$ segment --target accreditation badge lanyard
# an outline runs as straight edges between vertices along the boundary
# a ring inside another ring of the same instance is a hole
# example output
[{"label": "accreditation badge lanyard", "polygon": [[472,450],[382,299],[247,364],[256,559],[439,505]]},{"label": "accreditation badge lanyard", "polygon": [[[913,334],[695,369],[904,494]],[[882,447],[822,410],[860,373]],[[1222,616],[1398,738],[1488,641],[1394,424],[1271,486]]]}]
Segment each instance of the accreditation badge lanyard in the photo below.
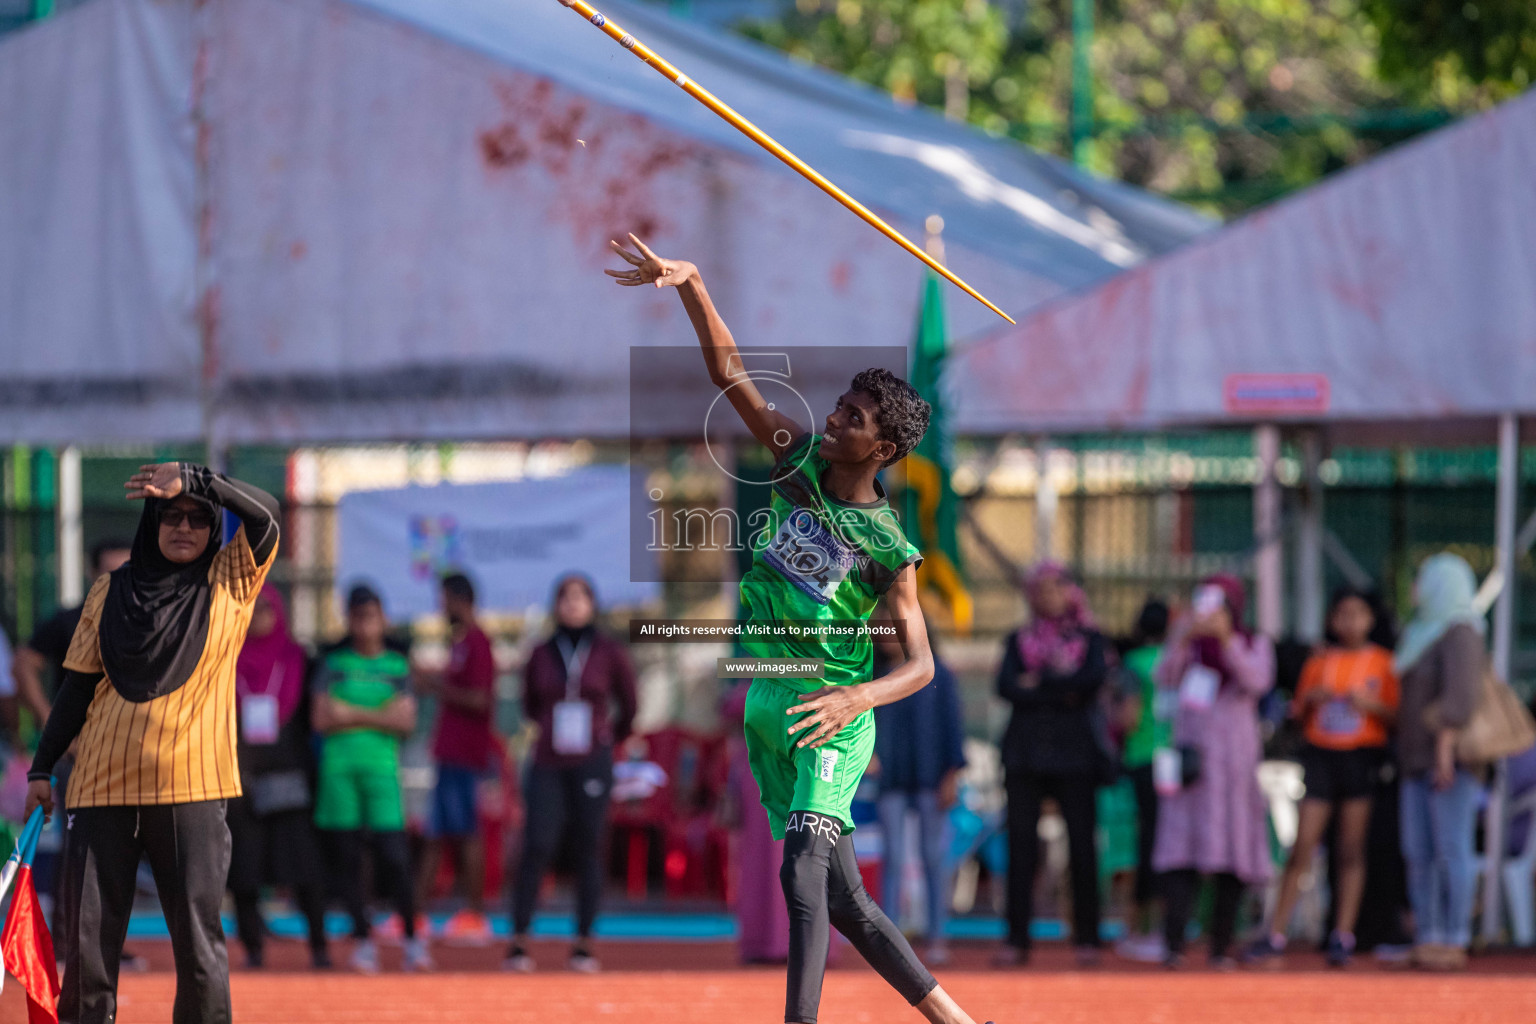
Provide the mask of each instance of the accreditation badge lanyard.
[{"label": "accreditation badge lanyard", "polygon": [[591,752],[593,744],[593,706],[580,698],[581,677],[590,649],[590,637],[585,637],[573,647],[564,636],[556,637],[556,645],[566,668],[566,698],[555,705],[552,726],[552,745],[555,752],[564,755],[585,755]]},{"label": "accreditation badge lanyard", "polygon": [[242,736],[246,742],[252,745],[271,745],[277,741],[280,729],[278,694],[283,683],[285,666],[279,661],[273,668],[265,692],[245,692],[240,694],[240,720]]}]

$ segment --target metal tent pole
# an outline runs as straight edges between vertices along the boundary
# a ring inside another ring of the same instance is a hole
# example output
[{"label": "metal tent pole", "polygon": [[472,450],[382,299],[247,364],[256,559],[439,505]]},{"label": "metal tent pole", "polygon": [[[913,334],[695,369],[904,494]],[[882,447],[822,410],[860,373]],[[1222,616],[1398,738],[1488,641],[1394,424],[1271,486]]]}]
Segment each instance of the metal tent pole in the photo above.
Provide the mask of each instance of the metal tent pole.
[{"label": "metal tent pole", "polygon": [[1278,426],[1267,423],[1256,428],[1254,437],[1255,453],[1259,463],[1259,474],[1254,493],[1254,534],[1258,546],[1255,559],[1256,595],[1256,625],[1259,632],[1273,639],[1279,638],[1283,631],[1283,543],[1280,534],[1282,497],[1277,471],[1281,448],[1281,438]]},{"label": "metal tent pole", "polygon": [[[1494,607],[1492,663],[1501,680],[1509,678],[1514,640],[1516,548],[1519,478],[1519,421],[1515,414],[1504,414],[1498,422],[1499,451],[1496,518],[1497,572],[1503,577],[1503,586]],[[1504,856],[1504,830],[1507,801],[1507,771],[1505,762],[1495,763],[1485,816],[1485,849],[1487,853],[1481,925],[1481,935],[1485,943],[1495,941],[1502,926],[1502,876]]]},{"label": "metal tent pole", "polygon": [[1310,428],[1302,435],[1303,475],[1296,559],[1296,633],[1299,639],[1308,642],[1319,642],[1324,634],[1325,599],[1324,556],[1324,495],[1320,472],[1323,450],[1321,432]]},{"label": "metal tent pole", "polygon": [[1034,561],[1039,562],[1054,558],[1056,525],[1059,505],[1059,495],[1049,470],[1050,438],[1042,435],[1035,442],[1035,457],[1037,469],[1036,498],[1035,544]]},{"label": "metal tent pole", "polygon": [[60,607],[72,607],[83,602],[84,568],[82,458],[78,446],[68,446],[60,451],[57,471],[58,477],[57,525],[58,565],[57,594]]}]

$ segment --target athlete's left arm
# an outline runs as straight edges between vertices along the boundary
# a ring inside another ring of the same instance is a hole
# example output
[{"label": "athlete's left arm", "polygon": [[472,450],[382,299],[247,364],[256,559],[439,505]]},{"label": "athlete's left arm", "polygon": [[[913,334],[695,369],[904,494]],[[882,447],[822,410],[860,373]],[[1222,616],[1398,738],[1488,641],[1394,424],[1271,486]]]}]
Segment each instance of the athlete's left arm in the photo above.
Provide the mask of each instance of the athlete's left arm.
[{"label": "athlete's left arm", "polygon": [[905,623],[903,645],[907,659],[886,675],[863,683],[826,687],[802,696],[803,703],[789,709],[787,715],[806,715],[787,730],[791,736],[804,733],[797,746],[814,748],[825,744],[861,714],[875,707],[893,703],[918,691],[932,679],[934,672],[933,658],[919,601],[914,566],[907,565],[885,596],[891,620]]}]

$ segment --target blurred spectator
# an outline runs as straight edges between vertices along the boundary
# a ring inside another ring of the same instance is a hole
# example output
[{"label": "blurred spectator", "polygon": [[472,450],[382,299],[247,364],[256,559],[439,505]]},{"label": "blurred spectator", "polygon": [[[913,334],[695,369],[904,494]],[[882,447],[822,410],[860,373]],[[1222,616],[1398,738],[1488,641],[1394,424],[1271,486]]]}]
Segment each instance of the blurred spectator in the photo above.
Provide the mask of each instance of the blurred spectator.
[{"label": "blurred spectator", "polygon": [[759,790],[750,769],[744,731],[745,704],[751,683],[745,681],[734,686],[726,696],[722,710],[730,756],[730,774],[724,818],[737,829],[733,848],[736,871],[736,912],[742,963],[787,963],[789,940],[789,920],[779,875],[783,859],[783,841],[772,838],[768,820],[760,805]]},{"label": "blurred spectator", "polygon": [[313,728],[323,735],[315,822],[325,838],[337,887],[353,920],[353,968],[364,973],[377,973],[380,964],[368,912],[362,868],[365,846],[372,847],[374,870],[392,896],[405,938],[405,969],[422,971],[433,966],[424,937],[418,936],[399,773],[401,742],[415,729],[416,707],[409,688],[410,670],[406,656],[385,646],[387,623],[380,596],[365,585],[351,590],[347,603],[348,642],[324,657],[315,683]]},{"label": "blurred spectator", "polygon": [[1483,788],[1473,766],[1458,763],[1454,751],[1457,730],[1466,725],[1475,709],[1483,673],[1487,670],[1483,617],[1473,608],[1477,582],[1470,566],[1458,556],[1444,552],[1427,560],[1420,570],[1414,591],[1415,612],[1398,645],[1396,664],[1403,690],[1396,749],[1401,776],[1402,843],[1416,928],[1414,958],[1416,965],[1433,970],[1453,970],[1465,967],[1477,870],[1473,831]]},{"label": "blurred spectator", "polygon": [[1366,843],[1373,796],[1399,700],[1399,687],[1389,651],[1370,642],[1378,618],[1368,593],[1346,587],[1333,595],[1328,614],[1328,645],[1305,664],[1292,706],[1292,715],[1302,723],[1306,745],[1301,754],[1306,790],[1300,809],[1298,833],[1285,868],[1268,933],[1252,946],[1247,959],[1262,960],[1283,956],[1287,942],[1286,931],[1305,876],[1311,871],[1312,858],[1337,810],[1333,844],[1337,865],[1337,894],[1334,923],[1325,951],[1330,966],[1345,967],[1355,949],[1355,927],[1364,888]]},{"label": "blurred spectator", "polygon": [[[1507,759],[1506,763],[1508,799],[1514,803],[1536,787],[1536,744],[1526,750]],[[1506,851],[1509,856],[1519,856],[1526,848],[1527,843],[1536,840],[1533,830],[1536,826],[1532,813],[1526,812],[1512,818],[1506,839]],[[1532,702],[1530,710],[1536,715],[1536,702]]]},{"label": "blurred spectator", "polygon": [[19,721],[17,693],[18,689],[17,674],[13,666],[13,657],[11,645],[4,629],[0,629],[0,726],[6,739],[19,745]]},{"label": "blurred spectator", "polygon": [[[46,720],[55,694],[64,674],[63,664],[84,608],[83,604],[58,611],[35,630],[30,640],[16,652],[13,671],[19,698],[40,724]],[[118,538],[97,543],[91,551],[91,582],[113,571],[129,560],[131,544]],[[58,772],[60,797],[68,774],[67,766],[62,763]],[[43,677],[46,670],[48,674],[46,684]]]},{"label": "blurred spectator", "polygon": [[[12,668],[20,701],[34,716],[40,727],[46,720],[65,673],[64,662],[84,610],[83,604],[61,609],[35,629],[29,641],[15,652]],[[52,931],[56,940],[56,950],[62,962],[67,960],[70,931],[62,925],[70,913],[65,902],[70,894],[62,884],[63,872],[57,869],[67,855],[68,832],[64,830],[64,816],[58,815],[53,825],[64,835],[52,866],[40,865],[39,874],[47,878],[40,886],[52,890],[55,896]],[[115,538],[97,543],[91,550],[91,583],[117,569],[129,560],[132,543]],[[54,766],[54,800],[60,806],[66,805],[68,781],[75,761],[73,752],[66,752]],[[132,971],[147,970],[147,960],[125,949],[119,967]]]},{"label": "blurred spectator", "polygon": [[614,747],[629,737],[637,706],[634,673],[623,644],[598,630],[595,589],[587,577],[573,573],[558,581],[554,596],[555,634],[532,652],[524,673],[524,710],[526,718],[538,725],[539,735],[526,775],[526,825],[512,902],[513,936],[505,967],[525,973],[536,967],[527,950],[528,935],[542,879],[564,837],[576,860],[577,909],[576,936],[570,963],[573,970],[592,973],[600,967],[589,946],[603,886],[602,854],[612,786]]},{"label": "blurred spectator", "polygon": [[228,820],[232,843],[229,887],[235,900],[237,929],[251,968],[263,967],[266,928],[259,906],[262,885],[288,885],[307,921],[312,963],[318,970],[330,967],[325,931],[324,865],[313,823],[311,736],[306,654],[290,633],[281,597],[270,584],[262,589],[237,663],[236,688],[239,737],[237,749],[244,796],[229,801]]},{"label": "blurred spectator", "polygon": [[494,729],[496,669],[490,640],[478,624],[475,612],[475,590],[469,578],[459,573],[444,577],[441,586],[442,608],[452,630],[452,645],[446,671],[434,674],[418,672],[418,690],[437,698],[438,710],[433,755],[437,770],[428,840],[420,869],[418,889],[423,907],[437,878],[444,846],[454,855],[465,892],[466,908],[446,921],[441,937],[458,943],[485,944],[493,937],[484,907],[485,851],[476,803],[480,783],[498,768],[500,749]]},{"label": "blurred spectator", "polygon": [[1127,732],[1122,761],[1134,788],[1137,822],[1137,863],[1133,895],[1134,915],[1131,923],[1132,933],[1121,945],[1120,952],[1132,960],[1159,962],[1167,952],[1161,937],[1155,930],[1155,916],[1158,893],[1152,859],[1158,813],[1158,798],[1153,783],[1152,763],[1155,750],[1170,747],[1175,697],[1158,686],[1155,674],[1169,626],[1170,610],[1161,598],[1149,598],[1138,617],[1130,649],[1121,658],[1132,689],[1122,707]]},{"label": "blurred spectator", "polygon": [[1243,625],[1246,599],[1242,583],[1231,576],[1216,576],[1198,588],[1192,613],[1175,627],[1156,672],[1160,686],[1178,694],[1172,736],[1181,770],[1176,771],[1178,789],[1161,798],[1153,865],[1162,876],[1168,966],[1182,964],[1187,931],[1203,876],[1214,876],[1216,896],[1210,932],[1210,958],[1214,966],[1228,966],[1244,886],[1264,884],[1271,872],[1266,803],[1255,775],[1262,751],[1256,706],[1274,684],[1274,653],[1270,639],[1248,632]]},{"label": "blurred spectator", "polygon": [[[948,963],[944,934],[950,897],[949,845],[950,837],[946,813],[955,802],[960,771],[965,765],[961,713],[956,678],[934,648],[934,678],[910,697],[875,709],[880,821],[885,841],[881,902],[888,916],[900,922],[901,888],[906,866],[908,812],[915,810],[926,897],[926,948],[923,960],[934,966]],[[906,659],[901,642],[893,637],[875,641],[873,676],[883,676]],[[871,625],[890,625],[889,616],[877,615]]]},{"label": "blurred spectator", "polygon": [[1096,789],[1101,779],[1105,754],[1100,744],[1097,696],[1107,676],[1105,644],[1086,605],[1086,597],[1061,566],[1045,562],[1032,571],[1024,584],[1032,620],[1007,638],[996,682],[996,693],[1014,706],[1001,746],[1008,803],[1009,864],[1007,941],[996,958],[1000,967],[1022,963],[1028,959],[1035,878],[1039,862],[1039,822],[1044,799],[1055,799],[1066,825],[1069,846],[1073,915],[1073,939],[1081,962],[1093,961],[1099,946],[1100,902],[1096,840]]}]

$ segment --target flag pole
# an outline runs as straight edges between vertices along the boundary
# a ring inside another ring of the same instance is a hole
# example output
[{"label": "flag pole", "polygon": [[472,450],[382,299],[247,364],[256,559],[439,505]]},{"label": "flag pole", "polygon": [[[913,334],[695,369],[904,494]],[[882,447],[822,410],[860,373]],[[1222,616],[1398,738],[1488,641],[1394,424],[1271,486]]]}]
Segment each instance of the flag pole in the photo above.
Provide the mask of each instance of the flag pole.
[{"label": "flag pole", "polygon": [[43,810],[39,806],[33,812],[26,823],[13,851],[0,870],[0,900],[3,900],[13,883],[22,861],[26,858],[29,848],[35,846],[44,825]]},{"label": "flag pole", "polygon": [[1016,322],[994,304],[869,209],[834,184],[748,120],[583,0],[558,0],[664,76],[880,232],[1011,324]]}]

